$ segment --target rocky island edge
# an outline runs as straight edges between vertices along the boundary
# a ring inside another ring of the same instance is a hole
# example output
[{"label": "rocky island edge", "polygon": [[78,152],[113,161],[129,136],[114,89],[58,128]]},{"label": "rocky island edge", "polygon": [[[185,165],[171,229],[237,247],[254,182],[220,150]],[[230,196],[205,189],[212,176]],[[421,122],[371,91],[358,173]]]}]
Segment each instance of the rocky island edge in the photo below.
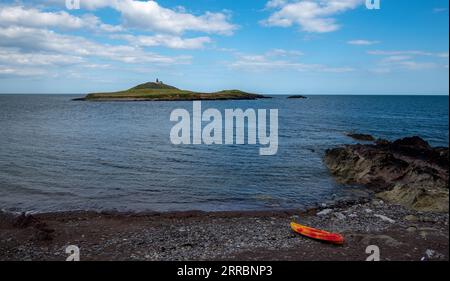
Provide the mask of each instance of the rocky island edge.
[{"label": "rocky island edge", "polygon": [[263,95],[249,93],[238,90],[227,90],[211,93],[203,93],[179,89],[173,86],[165,84],[158,80],[155,82],[149,82],[138,85],[130,89],[116,92],[94,93],[89,94],[84,97],[73,99],[76,101],[182,101],[205,100],[251,100],[269,98]]}]

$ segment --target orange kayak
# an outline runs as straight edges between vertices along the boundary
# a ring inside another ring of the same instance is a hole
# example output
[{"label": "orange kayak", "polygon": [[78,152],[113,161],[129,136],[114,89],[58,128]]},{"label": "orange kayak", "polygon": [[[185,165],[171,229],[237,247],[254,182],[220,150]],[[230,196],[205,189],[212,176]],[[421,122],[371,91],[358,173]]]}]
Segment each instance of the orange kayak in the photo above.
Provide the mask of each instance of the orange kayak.
[{"label": "orange kayak", "polygon": [[304,236],[318,240],[324,241],[327,242],[334,244],[342,245],[344,242],[344,237],[341,235],[336,233],[332,233],[325,231],[305,226],[292,222],[291,224],[291,228],[296,232]]}]

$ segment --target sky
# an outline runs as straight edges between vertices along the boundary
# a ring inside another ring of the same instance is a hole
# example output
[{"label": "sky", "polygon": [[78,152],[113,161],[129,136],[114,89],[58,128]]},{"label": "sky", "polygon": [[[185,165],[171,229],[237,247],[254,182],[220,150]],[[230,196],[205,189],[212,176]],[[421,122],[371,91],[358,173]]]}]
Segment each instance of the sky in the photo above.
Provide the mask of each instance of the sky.
[{"label": "sky", "polygon": [[449,91],[449,0],[380,0],[380,9],[367,9],[366,0],[171,0],[148,1],[128,0],[80,0],[79,10],[74,3],[66,4],[66,0],[52,0],[28,1],[0,0],[0,93],[84,93],[122,90],[158,78],[165,83],[184,89],[199,91],[216,91],[226,89],[235,89],[264,94],[377,94],[381,95],[406,94],[448,95]]}]

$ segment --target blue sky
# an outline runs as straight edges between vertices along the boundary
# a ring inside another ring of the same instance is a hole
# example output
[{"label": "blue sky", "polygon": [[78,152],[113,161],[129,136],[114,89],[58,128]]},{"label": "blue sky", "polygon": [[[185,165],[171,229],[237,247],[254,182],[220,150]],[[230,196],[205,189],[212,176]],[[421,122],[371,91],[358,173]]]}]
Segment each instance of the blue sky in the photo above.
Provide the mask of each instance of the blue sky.
[{"label": "blue sky", "polygon": [[449,4],[448,0],[381,0],[381,10],[367,10],[364,0],[198,0],[194,1],[178,0],[143,1],[131,0],[80,0],[80,9],[68,9],[64,0],[31,1],[1,1],[0,6],[0,93],[79,93],[120,90],[158,78],[169,84],[185,89],[207,91],[237,88],[248,91],[269,94],[448,94]]}]

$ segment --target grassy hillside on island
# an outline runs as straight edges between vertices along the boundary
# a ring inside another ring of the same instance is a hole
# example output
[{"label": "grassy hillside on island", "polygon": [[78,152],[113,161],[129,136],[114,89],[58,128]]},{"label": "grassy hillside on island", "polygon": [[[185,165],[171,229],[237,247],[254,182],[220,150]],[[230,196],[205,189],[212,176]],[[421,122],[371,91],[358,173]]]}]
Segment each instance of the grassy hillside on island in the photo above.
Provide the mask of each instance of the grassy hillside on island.
[{"label": "grassy hillside on island", "polygon": [[178,89],[178,88],[159,82],[148,82],[124,91],[104,93],[95,93],[89,94],[83,98],[74,100],[97,101],[162,101],[185,100],[247,100],[265,98],[265,97],[261,95],[248,93],[238,90],[227,90],[211,93],[202,93]]}]

